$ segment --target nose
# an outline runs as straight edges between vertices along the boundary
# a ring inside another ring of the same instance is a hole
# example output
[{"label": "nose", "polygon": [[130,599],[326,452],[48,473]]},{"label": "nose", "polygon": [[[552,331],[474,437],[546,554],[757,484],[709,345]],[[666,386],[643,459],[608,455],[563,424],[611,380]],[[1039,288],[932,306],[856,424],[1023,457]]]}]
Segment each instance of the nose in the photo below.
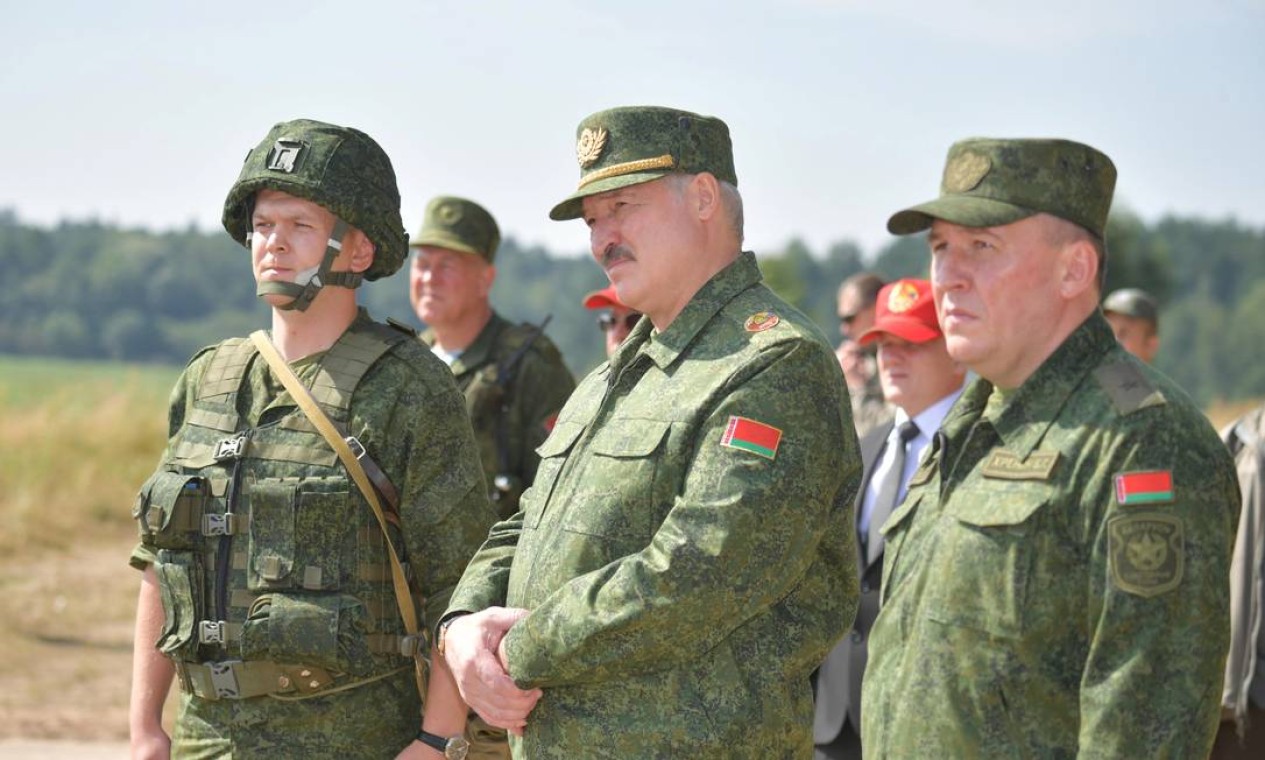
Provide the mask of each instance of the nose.
[{"label": "nose", "polygon": [[931,282],[934,292],[939,293],[961,290],[966,287],[967,281],[966,269],[964,265],[964,254],[960,247],[951,245],[944,248],[932,256],[931,269]]},{"label": "nose", "polygon": [[590,243],[592,256],[601,264],[604,253],[610,248],[620,242],[615,225],[609,221],[597,220],[590,226]]}]

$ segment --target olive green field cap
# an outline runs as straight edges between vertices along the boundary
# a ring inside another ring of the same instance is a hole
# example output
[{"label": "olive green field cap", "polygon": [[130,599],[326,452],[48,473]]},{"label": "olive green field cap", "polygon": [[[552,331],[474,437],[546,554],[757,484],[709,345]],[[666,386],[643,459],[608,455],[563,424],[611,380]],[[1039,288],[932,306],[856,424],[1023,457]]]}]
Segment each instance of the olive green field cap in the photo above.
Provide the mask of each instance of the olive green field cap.
[{"label": "olive green field cap", "polygon": [[957,142],[949,149],[938,199],[898,212],[889,218],[887,228],[894,235],[906,235],[927,230],[936,218],[967,227],[980,228],[1006,225],[1043,212],[1077,224],[1102,239],[1117,177],[1116,167],[1105,154],[1087,145],[1062,139],[1015,139],[971,138]]},{"label": "olive green field cap", "polygon": [[485,208],[471,200],[453,196],[439,196],[430,200],[426,208],[421,230],[413,239],[411,246],[433,246],[478,255],[489,263],[493,262],[501,239],[499,228],[494,218]]},{"label": "olive green field cap", "polygon": [[558,221],[579,218],[582,214],[582,198],[657,179],[672,173],[694,174],[708,172],[720,180],[737,185],[730,135],[727,125],[719,119],[672,108],[649,106],[631,106],[615,108],[595,113],[582,121],[576,129],[576,156],[580,169],[580,180],[577,190],[551,210],[550,217]]},{"label": "olive green field cap", "polygon": [[1134,288],[1122,288],[1114,291],[1107,296],[1103,303],[1104,312],[1115,313],[1144,320],[1157,325],[1159,310],[1157,300],[1150,294],[1142,289]]},{"label": "olive green field cap", "polygon": [[255,196],[261,189],[273,189],[316,203],[365,234],[375,246],[374,260],[364,274],[365,279],[372,280],[393,274],[399,269],[407,255],[408,246],[400,212],[400,196],[390,159],[377,142],[359,130],[307,119],[299,119],[275,124],[261,142],[248,153],[238,178],[228,193],[223,209],[222,225],[233,238],[247,247]]}]

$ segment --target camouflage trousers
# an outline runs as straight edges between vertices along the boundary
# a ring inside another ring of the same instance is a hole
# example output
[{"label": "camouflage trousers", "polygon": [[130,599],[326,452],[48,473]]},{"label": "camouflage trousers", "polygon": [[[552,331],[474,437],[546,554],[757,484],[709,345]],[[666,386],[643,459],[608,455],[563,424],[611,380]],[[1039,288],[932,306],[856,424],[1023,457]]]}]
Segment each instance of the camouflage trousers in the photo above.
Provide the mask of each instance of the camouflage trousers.
[{"label": "camouflage trousers", "polygon": [[300,700],[284,700],[267,696],[239,700],[206,700],[183,693],[172,742],[172,756],[197,760],[216,758],[329,758],[338,760],[391,758],[413,741],[421,724],[420,702],[412,669],[406,669],[386,679],[343,692]]}]

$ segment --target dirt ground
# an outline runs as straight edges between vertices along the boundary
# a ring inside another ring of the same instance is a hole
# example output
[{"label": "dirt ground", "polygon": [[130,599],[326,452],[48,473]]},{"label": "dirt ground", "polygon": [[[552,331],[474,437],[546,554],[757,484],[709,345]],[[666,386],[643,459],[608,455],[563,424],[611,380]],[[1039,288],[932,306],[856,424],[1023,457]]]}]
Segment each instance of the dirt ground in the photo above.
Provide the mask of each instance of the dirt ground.
[{"label": "dirt ground", "polygon": [[140,575],[125,563],[133,540],[130,534],[122,533],[88,546],[78,545],[65,552],[24,551],[0,562],[0,757],[25,757],[16,739],[112,743],[116,751],[127,738],[127,705],[130,688],[132,624]]}]

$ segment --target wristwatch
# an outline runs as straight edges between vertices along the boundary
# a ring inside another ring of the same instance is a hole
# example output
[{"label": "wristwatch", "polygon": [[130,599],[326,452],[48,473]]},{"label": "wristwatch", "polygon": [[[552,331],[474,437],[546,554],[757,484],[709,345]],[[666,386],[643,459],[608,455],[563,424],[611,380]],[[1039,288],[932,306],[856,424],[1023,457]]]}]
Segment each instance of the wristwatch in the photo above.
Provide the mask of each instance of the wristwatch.
[{"label": "wristwatch", "polygon": [[468,741],[462,736],[444,737],[428,732],[423,729],[417,734],[416,739],[441,752],[447,760],[465,760],[469,747]]}]

